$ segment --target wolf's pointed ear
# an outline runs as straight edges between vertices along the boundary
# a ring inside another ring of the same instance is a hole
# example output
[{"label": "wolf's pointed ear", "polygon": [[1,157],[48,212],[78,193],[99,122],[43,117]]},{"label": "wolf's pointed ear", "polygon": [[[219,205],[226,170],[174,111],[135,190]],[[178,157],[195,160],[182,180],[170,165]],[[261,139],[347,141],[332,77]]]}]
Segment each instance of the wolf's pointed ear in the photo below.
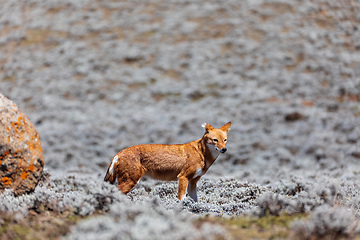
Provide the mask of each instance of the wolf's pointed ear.
[{"label": "wolf's pointed ear", "polygon": [[205,133],[207,133],[211,130],[214,129],[210,124],[206,123],[205,123],[201,125],[203,126],[202,127],[205,129]]},{"label": "wolf's pointed ear", "polygon": [[229,122],[227,123],[221,127],[219,129],[223,131],[228,132],[230,130],[231,122]]}]

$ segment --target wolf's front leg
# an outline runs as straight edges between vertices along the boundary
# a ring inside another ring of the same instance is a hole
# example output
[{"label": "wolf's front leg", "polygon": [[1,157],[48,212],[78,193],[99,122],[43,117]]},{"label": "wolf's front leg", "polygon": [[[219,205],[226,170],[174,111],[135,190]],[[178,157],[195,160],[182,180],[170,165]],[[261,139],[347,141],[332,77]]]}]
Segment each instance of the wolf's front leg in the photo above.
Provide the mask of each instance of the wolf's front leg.
[{"label": "wolf's front leg", "polygon": [[187,191],[189,196],[196,202],[198,201],[197,198],[197,194],[196,185],[198,181],[200,178],[201,177],[196,177],[198,178],[192,179],[189,181]]},{"label": "wolf's front leg", "polygon": [[179,182],[178,186],[179,184],[178,191],[178,199],[182,201],[185,196],[187,188],[187,186],[189,182],[188,178],[184,176],[180,176],[182,177],[179,177],[179,181],[177,182]]}]

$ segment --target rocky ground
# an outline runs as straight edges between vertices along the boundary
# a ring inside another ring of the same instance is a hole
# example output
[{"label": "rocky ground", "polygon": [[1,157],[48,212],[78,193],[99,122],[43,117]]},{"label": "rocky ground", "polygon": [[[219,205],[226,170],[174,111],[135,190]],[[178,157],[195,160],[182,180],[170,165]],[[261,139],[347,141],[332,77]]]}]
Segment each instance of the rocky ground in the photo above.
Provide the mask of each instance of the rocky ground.
[{"label": "rocky ground", "polygon": [[[10,217],[2,219],[0,231],[6,239],[14,236],[29,237],[35,232],[17,230],[24,219],[34,219],[32,228],[39,222],[55,228],[53,236],[62,236],[66,239],[112,239],[120,236],[125,239],[163,239],[240,238],[238,231],[231,231],[222,219],[238,216],[262,217],[306,214],[306,219],[292,220],[286,228],[298,237],[353,237],[359,235],[360,198],[359,193],[360,171],[360,22],[360,2],[331,0],[284,1],[280,0],[216,1],[151,0],[147,1],[84,0],[16,1],[0,0],[0,92],[15,102],[34,124],[40,135],[44,152],[46,177],[33,194],[16,198],[8,190],[0,195],[0,209]],[[120,194],[115,187],[102,181],[111,158],[123,148],[140,143],[185,143],[199,138],[203,135],[202,123],[207,122],[218,128],[228,121],[232,121],[227,152],[218,159],[199,183],[199,204],[186,199],[182,202],[176,200],[177,183],[167,183],[144,179],[127,197]]]}]

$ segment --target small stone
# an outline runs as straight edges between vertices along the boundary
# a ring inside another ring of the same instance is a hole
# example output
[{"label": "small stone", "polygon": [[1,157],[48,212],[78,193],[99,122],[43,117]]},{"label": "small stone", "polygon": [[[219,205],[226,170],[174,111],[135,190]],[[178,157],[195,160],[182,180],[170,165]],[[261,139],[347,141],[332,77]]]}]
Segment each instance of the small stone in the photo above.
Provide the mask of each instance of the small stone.
[{"label": "small stone", "polygon": [[286,114],[284,118],[286,120],[284,121],[291,122],[292,122],[304,119],[305,117],[304,115],[298,112],[294,112],[292,113]]},{"label": "small stone", "polygon": [[30,121],[13,102],[1,94],[0,95],[0,191],[1,191],[7,188],[13,189],[14,195],[18,196],[23,194],[32,192],[35,188],[40,178],[41,178],[44,164],[44,159],[41,146],[40,137],[38,133]]}]

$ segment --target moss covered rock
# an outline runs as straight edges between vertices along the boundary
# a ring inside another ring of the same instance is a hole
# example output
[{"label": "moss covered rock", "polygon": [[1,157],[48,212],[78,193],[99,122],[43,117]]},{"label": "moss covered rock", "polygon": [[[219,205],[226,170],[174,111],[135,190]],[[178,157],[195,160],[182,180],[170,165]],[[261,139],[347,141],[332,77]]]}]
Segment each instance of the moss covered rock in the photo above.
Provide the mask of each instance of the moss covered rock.
[{"label": "moss covered rock", "polygon": [[0,94],[0,190],[11,188],[16,196],[31,192],[34,190],[38,182],[41,177],[44,164],[44,159],[41,146],[40,137],[35,128],[27,117],[12,101]]}]

